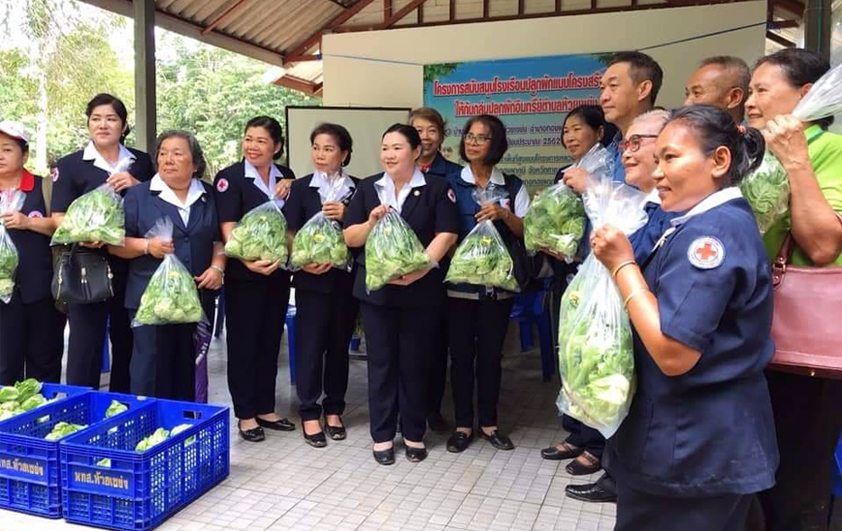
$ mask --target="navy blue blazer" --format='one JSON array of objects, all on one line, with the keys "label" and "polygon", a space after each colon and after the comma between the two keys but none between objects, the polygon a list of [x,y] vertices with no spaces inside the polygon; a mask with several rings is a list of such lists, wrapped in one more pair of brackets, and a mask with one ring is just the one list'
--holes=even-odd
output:
[{"label": "navy blue blazer", "polygon": [[[173,224],[173,240],[176,256],[193,276],[198,276],[210,267],[213,256],[213,243],[221,241],[221,237],[214,195],[209,184],[203,183],[205,194],[192,205],[188,222],[186,227],[176,207],[160,198],[158,192],[150,190],[150,182],[145,182],[130,189],[126,195],[124,203],[126,214],[126,237],[143,238],[161,217],[169,217]],[[125,306],[129,309],[138,309],[143,290],[162,261],[150,255],[145,255],[130,260],[126,292]]]}]

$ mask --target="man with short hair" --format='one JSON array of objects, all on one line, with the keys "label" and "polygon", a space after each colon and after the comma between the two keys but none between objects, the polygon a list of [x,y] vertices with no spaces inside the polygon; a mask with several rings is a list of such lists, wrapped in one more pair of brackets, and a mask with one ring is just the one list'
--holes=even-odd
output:
[{"label": "man with short hair", "polygon": [[703,60],[696,71],[690,76],[685,89],[685,105],[700,104],[708,104],[725,110],[731,114],[735,122],[741,124],[744,118],[744,106],[748,96],[748,88],[751,76],[748,66],[742,59],[731,56],[715,56]]}]

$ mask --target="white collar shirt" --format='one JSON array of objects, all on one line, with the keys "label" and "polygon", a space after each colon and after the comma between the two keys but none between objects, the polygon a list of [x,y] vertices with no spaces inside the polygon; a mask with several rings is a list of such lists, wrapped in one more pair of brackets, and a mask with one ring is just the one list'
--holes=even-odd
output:
[{"label": "white collar shirt", "polygon": [[377,189],[379,198],[383,204],[387,204],[400,213],[404,204],[413,189],[426,185],[426,178],[419,168],[416,167],[412,177],[409,182],[402,187],[399,193],[397,193],[393,179],[388,173],[384,173],[383,177],[374,183],[375,188]]},{"label": "white collar shirt", "polygon": [[205,193],[204,188],[198,179],[192,178],[186,201],[182,202],[175,193],[157,173],[153,177],[150,183],[150,191],[159,192],[158,198],[176,207],[185,227],[188,225],[192,205],[200,199]]},{"label": "white collar shirt", "polygon": [[275,194],[275,189],[277,182],[284,178],[275,164],[270,164],[270,172],[268,181],[268,185],[263,180],[255,166],[251,164],[248,160],[244,160],[245,171],[244,172],[245,177],[252,180],[254,185],[266,195],[268,200],[274,200],[278,208],[282,208],[286,200],[277,198]]},{"label": "white collar shirt", "polygon": [[131,151],[121,144],[119,146],[119,151],[118,160],[115,165],[111,165],[100,153],[97,149],[92,139],[88,143],[83,152],[83,160],[94,160],[94,166],[107,172],[110,176],[114,174],[126,171],[130,168],[136,157]]}]

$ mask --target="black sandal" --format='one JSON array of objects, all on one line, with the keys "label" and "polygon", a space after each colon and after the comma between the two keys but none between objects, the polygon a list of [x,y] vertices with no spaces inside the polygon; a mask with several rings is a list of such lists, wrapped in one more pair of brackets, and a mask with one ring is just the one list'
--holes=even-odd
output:
[{"label": "black sandal", "polygon": [[570,475],[575,476],[589,475],[598,472],[601,468],[601,460],[598,458],[585,451],[580,456],[585,458],[589,463],[589,465],[584,465],[577,459],[573,460],[566,466],[566,470]]},{"label": "black sandal", "polygon": [[541,450],[541,455],[543,459],[552,460],[562,460],[576,458],[584,452],[584,448],[578,448],[565,441],[560,443],[564,448],[564,450],[559,450],[557,444]]},{"label": "black sandal", "polygon": [[347,435],[346,429],[344,423],[344,421],[339,414],[341,426],[332,426],[328,423],[327,418],[327,414],[324,415],[325,422],[324,429],[330,439],[337,441],[344,440],[346,439]]}]

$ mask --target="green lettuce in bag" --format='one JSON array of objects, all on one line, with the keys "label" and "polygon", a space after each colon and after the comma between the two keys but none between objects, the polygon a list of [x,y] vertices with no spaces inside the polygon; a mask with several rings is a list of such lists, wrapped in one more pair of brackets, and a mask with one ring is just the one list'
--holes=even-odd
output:
[{"label": "green lettuce in bag", "polygon": [[70,204],[59,227],[53,235],[52,244],[68,244],[82,242],[100,242],[117,246],[123,246],[125,238],[125,214],[122,204],[122,198],[109,185],[105,184],[79,197]]},{"label": "green lettuce in bag", "polygon": [[[10,303],[14,290],[14,279],[19,263],[19,256],[18,251],[4,225],[0,222],[0,302],[5,303]],[[25,194],[19,190],[0,193],[0,214],[10,213],[19,211],[22,207],[25,200]]]},{"label": "green lettuce in bag", "polygon": [[272,262],[281,261],[282,265],[286,263],[288,254],[287,243],[287,222],[280,209],[274,201],[268,201],[246,213],[233,230],[230,238],[225,246],[225,252],[227,256],[249,261],[266,260]]},{"label": "green lettuce in bag", "polygon": [[[203,319],[203,312],[194,278],[174,254],[167,254],[151,278],[141,297],[140,304],[132,324],[133,326],[195,323]],[[158,220],[153,228],[146,234],[147,238],[158,238],[164,241],[172,241],[173,223],[166,217]]]},{"label": "green lettuce in bag", "polygon": [[[349,270],[352,263],[350,253],[345,243],[341,225],[337,221],[328,219],[321,210],[306,222],[296,234],[293,243],[290,259],[290,265],[298,269],[310,264],[316,264],[320,265],[329,264],[337,268]],[[344,192],[344,180],[341,176],[333,179],[322,196],[322,203],[338,202],[345,198],[339,196]]]}]

